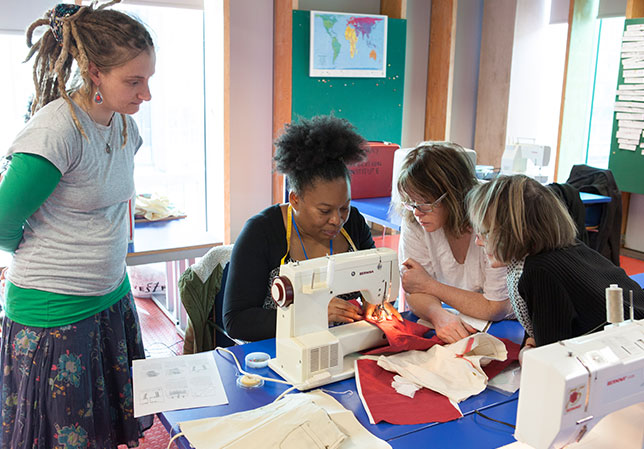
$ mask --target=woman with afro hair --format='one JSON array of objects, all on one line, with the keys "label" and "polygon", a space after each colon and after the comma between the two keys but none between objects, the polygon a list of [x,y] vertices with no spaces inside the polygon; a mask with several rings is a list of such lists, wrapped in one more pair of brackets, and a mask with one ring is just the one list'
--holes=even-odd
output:
[{"label": "woman with afro hair", "polygon": [[[275,143],[277,149],[274,159],[276,170],[286,176],[289,189],[288,204],[274,204],[248,220],[235,243],[230,263],[223,307],[223,321],[227,332],[233,338],[252,341],[275,337],[276,309],[270,291],[271,282],[279,273],[280,265],[293,261],[305,260],[332,254],[369,249],[375,246],[369,229],[358,210],[350,206],[350,172],[347,166],[363,161],[368,150],[367,143],[348,121],[331,116],[318,116],[309,120],[303,119],[288,125]],[[363,318],[363,310],[344,299],[351,299],[344,296],[331,299],[328,309],[328,323],[350,323]],[[388,310],[398,317],[398,313],[389,305]]]}]

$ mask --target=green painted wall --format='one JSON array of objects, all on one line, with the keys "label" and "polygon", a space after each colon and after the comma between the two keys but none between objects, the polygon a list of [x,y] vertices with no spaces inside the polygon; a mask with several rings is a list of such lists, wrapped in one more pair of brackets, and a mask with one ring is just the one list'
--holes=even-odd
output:
[{"label": "green painted wall", "polygon": [[293,11],[292,98],[292,119],[295,120],[299,117],[310,118],[316,115],[334,114],[350,121],[365,139],[373,141],[386,141],[401,144],[402,122],[406,32],[406,19],[388,19],[387,56],[387,78],[309,78],[310,18],[310,11]]},{"label": "green painted wall", "polygon": [[[612,171],[620,190],[633,193],[644,194],[644,148],[640,145],[644,145],[641,133],[640,136],[640,144],[635,151],[621,150],[618,147],[618,143],[616,135],[618,122],[614,118],[612,131],[611,150],[609,160],[609,169]],[[636,19],[626,19],[625,26],[633,24],[644,24],[644,19],[640,18]],[[618,79],[618,86],[623,83],[622,64],[620,64]]]}]

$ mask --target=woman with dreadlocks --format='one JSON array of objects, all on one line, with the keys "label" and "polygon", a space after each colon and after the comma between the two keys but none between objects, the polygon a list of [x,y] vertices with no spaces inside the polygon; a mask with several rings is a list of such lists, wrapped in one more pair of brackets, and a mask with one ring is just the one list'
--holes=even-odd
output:
[{"label": "woman with dreadlocks", "polygon": [[[0,248],[14,254],[6,276],[6,314],[2,328],[1,366],[2,448],[52,448],[137,446],[143,431],[151,425],[151,417],[134,419],[130,366],[133,359],[144,357],[139,325],[124,262],[127,249],[126,219],[127,203],[134,193],[133,158],[142,142],[131,115],[137,112],[141,103],[151,99],[148,82],[154,72],[156,51],[146,27],[122,12],[104,9],[116,1],[97,7],[60,4],[30,26],[27,32],[28,60],[34,57],[35,92],[30,120],[7,151],[12,160],[0,184]],[[76,86],[68,87],[73,61],[78,67],[82,81]],[[40,39],[32,44],[32,32],[40,26],[48,27]]]}]

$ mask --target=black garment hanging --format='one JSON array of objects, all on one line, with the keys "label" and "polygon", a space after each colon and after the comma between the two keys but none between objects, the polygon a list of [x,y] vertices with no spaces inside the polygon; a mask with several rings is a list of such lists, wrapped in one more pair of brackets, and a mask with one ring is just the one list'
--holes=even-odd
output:
[{"label": "black garment hanging", "polygon": [[585,165],[574,165],[566,182],[579,189],[579,191],[611,197],[611,201],[603,206],[598,228],[598,232],[589,232],[589,246],[597,251],[619,267],[619,255],[621,243],[621,231],[622,209],[621,193],[611,171],[607,169],[601,169]]}]

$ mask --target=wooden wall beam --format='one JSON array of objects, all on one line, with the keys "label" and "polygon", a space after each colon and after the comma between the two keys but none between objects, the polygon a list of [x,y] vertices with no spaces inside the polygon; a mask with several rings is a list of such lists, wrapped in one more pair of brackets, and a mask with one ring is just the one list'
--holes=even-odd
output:
[{"label": "wooden wall beam", "polygon": [[[273,71],[274,75],[273,86],[273,141],[277,138],[284,125],[291,121],[292,94],[292,11],[298,7],[298,0],[274,0],[274,18]],[[284,201],[285,184],[283,175],[274,172],[272,176],[272,203],[280,203]],[[272,147],[273,156],[276,150]]]},{"label": "wooden wall beam", "polygon": [[644,0],[627,0],[626,10],[625,19],[640,18],[644,17]]},{"label": "wooden wall beam", "polygon": [[434,0],[431,5],[429,55],[427,82],[425,122],[424,136],[425,140],[445,140],[449,132],[449,126],[451,106],[451,97],[454,61],[457,0]]},{"label": "wooden wall beam", "polygon": [[477,153],[477,163],[496,167],[500,167],[502,155],[505,149],[506,139],[512,57],[517,1],[513,0],[484,0],[479,72],[474,149]]},{"label": "wooden wall beam", "polygon": [[381,0],[380,5],[380,14],[388,16],[389,18],[398,19],[406,19],[406,10],[407,0]]}]

